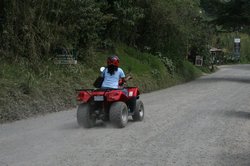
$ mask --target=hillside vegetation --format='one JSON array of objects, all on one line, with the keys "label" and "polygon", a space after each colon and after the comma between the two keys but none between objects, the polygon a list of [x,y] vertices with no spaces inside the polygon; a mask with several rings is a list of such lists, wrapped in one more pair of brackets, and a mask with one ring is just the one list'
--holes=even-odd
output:
[{"label": "hillside vegetation", "polygon": [[[190,80],[200,75],[201,71],[186,60],[190,52],[194,55],[201,55],[205,58],[203,71],[209,66],[208,44],[212,37],[213,27],[204,22],[204,13],[200,7],[200,0],[173,1],[159,0],[106,0],[102,1],[96,0],[64,0],[60,1],[54,0],[3,0],[2,9],[0,13],[0,82],[1,86],[0,93],[0,122],[16,120],[38,114],[62,110],[76,105],[74,89],[81,88],[90,88],[99,71],[99,66],[105,66],[107,55],[116,54],[121,58],[121,67],[134,78],[129,85],[137,85],[143,92],[147,92],[163,88]],[[77,55],[78,65],[57,65],[53,63],[56,56],[61,49],[68,51],[74,49]]]},{"label": "hillside vegetation", "polygon": [[39,71],[36,66],[42,61],[47,61],[54,58],[56,48],[73,48],[77,50],[79,60],[83,60],[92,56],[97,48],[106,49],[111,50],[115,48],[114,43],[120,42],[132,47],[135,47],[143,52],[146,50],[152,53],[161,52],[162,56],[170,58],[176,64],[182,61],[188,53],[192,47],[198,48],[198,53],[201,54],[205,51],[207,51],[206,44],[209,40],[210,35],[205,23],[202,21],[203,17],[198,0],[173,1],[157,0],[148,1],[140,0],[118,0],[110,1],[76,0],[72,1],[68,0],[59,1],[53,0],[27,0],[23,1],[15,0],[9,1],[5,0],[1,26],[1,57],[15,63],[21,58],[33,65],[33,69]]},{"label": "hillside vegetation", "polygon": [[[33,115],[64,110],[76,106],[76,96],[75,89],[86,88],[93,88],[92,84],[94,79],[98,76],[99,67],[105,65],[106,58],[109,54],[105,52],[99,52],[94,56],[98,56],[98,59],[92,61],[94,63],[82,63],[75,65],[56,65],[47,62],[40,64],[41,72],[38,74],[30,68],[26,67],[26,62],[22,61],[16,64],[10,64],[1,62],[0,69],[0,82],[1,86],[0,93],[0,122],[11,121],[26,118]],[[120,55],[121,65],[125,72],[133,76],[133,80],[129,81],[127,85],[134,86],[138,86],[142,92],[147,92],[167,87],[187,81],[191,80],[201,75],[201,71],[188,62],[185,61],[178,72],[170,73],[162,61],[153,55],[140,53],[134,49],[119,46],[115,52]]]}]

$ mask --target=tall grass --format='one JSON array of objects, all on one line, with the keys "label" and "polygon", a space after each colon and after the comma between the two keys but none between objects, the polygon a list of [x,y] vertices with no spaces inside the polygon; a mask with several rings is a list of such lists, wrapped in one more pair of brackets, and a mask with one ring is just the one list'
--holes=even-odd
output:
[{"label": "tall grass", "polygon": [[121,65],[127,75],[132,75],[133,79],[127,84],[130,86],[138,86],[142,92],[147,92],[168,87],[173,85],[193,79],[199,75],[200,71],[188,62],[185,62],[182,66],[181,65],[176,73],[169,73],[168,69],[158,57],[145,53],[140,52],[135,49],[119,44],[113,52],[96,52],[93,56],[82,63],[78,63],[77,65],[56,65],[51,62],[41,63],[37,71],[32,70],[25,61],[15,64],[0,62],[0,123],[8,121],[18,120],[39,114],[43,114],[62,110],[76,106],[75,96],[76,98],[75,89],[84,88],[93,88],[92,84],[94,80],[99,74],[99,67],[106,65],[106,57],[112,54],[116,54],[120,57]]}]

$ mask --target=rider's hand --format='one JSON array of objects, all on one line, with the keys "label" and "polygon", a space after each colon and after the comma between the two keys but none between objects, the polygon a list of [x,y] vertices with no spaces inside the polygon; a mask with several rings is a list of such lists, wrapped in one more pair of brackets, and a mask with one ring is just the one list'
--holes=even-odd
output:
[{"label": "rider's hand", "polygon": [[132,75],[131,77],[130,75],[125,78],[126,81],[132,79]]}]

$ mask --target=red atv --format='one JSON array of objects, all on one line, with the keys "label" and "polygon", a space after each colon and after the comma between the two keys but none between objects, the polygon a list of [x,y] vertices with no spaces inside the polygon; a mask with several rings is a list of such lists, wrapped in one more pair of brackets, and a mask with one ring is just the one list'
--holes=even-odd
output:
[{"label": "red atv", "polygon": [[77,121],[79,125],[89,129],[95,125],[96,120],[111,121],[111,123],[120,128],[125,127],[128,121],[128,116],[132,116],[134,121],[142,121],[144,117],[144,106],[141,100],[139,100],[139,91],[137,87],[127,87],[119,89],[85,89],[77,90],[78,94],[77,99],[80,103],[77,110]]}]

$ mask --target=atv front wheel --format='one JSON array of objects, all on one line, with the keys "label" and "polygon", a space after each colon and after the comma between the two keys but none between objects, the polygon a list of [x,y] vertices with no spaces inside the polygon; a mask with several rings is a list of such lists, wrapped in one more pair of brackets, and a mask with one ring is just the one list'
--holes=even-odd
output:
[{"label": "atv front wheel", "polygon": [[112,123],[116,126],[120,128],[122,128],[126,126],[128,121],[128,110],[127,105],[123,102],[115,102],[111,105],[110,109],[110,113],[109,114],[111,123]]},{"label": "atv front wheel", "polygon": [[144,106],[141,100],[137,100],[136,103],[136,107],[134,111],[134,115],[132,115],[133,120],[136,121],[142,121],[144,118]]},{"label": "atv front wheel", "polygon": [[81,104],[78,106],[77,113],[77,121],[79,125],[79,126],[87,128],[90,128],[94,126],[96,121],[96,118],[91,116],[91,106],[88,104]]}]

